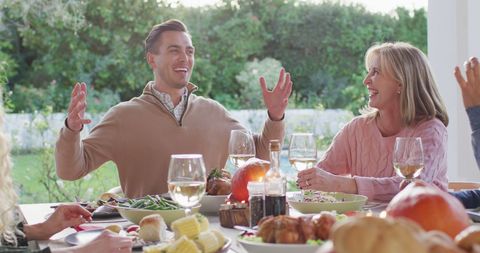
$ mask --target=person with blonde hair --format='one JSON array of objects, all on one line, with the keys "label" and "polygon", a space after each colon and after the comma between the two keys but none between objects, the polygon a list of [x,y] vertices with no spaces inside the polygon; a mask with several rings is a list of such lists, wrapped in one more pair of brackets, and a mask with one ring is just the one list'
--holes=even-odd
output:
[{"label": "person with blonde hair", "polygon": [[[0,252],[30,252],[26,246],[29,240],[46,240],[55,234],[70,226],[75,226],[85,222],[91,220],[91,213],[82,207],[75,204],[61,205],[55,209],[54,213],[44,222],[37,224],[24,224],[16,220],[17,204],[16,206],[17,196],[14,190],[11,174],[11,170],[10,151],[8,142],[3,130],[0,130],[0,234]],[[131,252],[132,240],[127,237],[121,237],[105,230],[94,240],[84,245],[61,249],[52,249],[48,248],[42,249],[38,252],[71,252],[75,253],[112,252]],[[3,129],[3,108],[0,103],[0,129]]]},{"label": "person with blonde hair", "polygon": [[426,56],[417,48],[407,43],[397,42],[375,45],[368,49],[365,56],[365,64],[368,72],[364,80],[364,84],[368,90],[369,96],[368,106],[361,116],[356,117],[339,131],[322,159],[315,167],[299,172],[297,184],[303,189],[312,189],[335,192],[342,192],[365,195],[371,200],[388,201],[400,190],[401,177],[397,176],[393,168],[392,157],[396,137],[421,137],[424,151],[424,168],[418,178],[434,184],[443,190],[447,190],[447,155],[446,151],[448,118],[445,106],[440,96]]}]

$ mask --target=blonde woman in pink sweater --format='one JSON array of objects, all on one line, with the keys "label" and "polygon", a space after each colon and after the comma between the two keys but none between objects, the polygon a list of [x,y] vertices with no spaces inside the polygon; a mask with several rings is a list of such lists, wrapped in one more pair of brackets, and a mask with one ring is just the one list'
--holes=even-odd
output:
[{"label": "blonde woman in pink sweater", "polygon": [[447,190],[447,132],[448,118],[446,110],[438,91],[426,56],[417,48],[407,43],[397,42],[372,46],[365,54],[365,64],[368,72],[364,80],[364,84],[369,93],[368,107],[361,116],[356,117],[338,132],[322,160],[313,168],[298,173],[298,185],[303,189],[314,189],[323,191],[342,192],[366,195],[370,200],[389,201],[400,189],[401,177],[397,176],[394,170],[392,160],[393,149],[396,137],[421,137],[425,155],[424,168],[419,178],[423,180],[434,184],[442,189]]}]

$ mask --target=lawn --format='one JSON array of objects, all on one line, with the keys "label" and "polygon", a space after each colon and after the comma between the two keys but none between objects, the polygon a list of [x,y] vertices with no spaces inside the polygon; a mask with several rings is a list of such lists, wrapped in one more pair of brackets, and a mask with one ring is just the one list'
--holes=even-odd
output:
[{"label": "lawn", "polygon": [[19,203],[39,203],[63,201],[74,201],[74,196],[78,196],[85,200],[94,200],[99,195],[105,191],[115,186],[119,185],[118,175],[115,164],[110,161],[92,173],[81,179],[72,182],[60,180],[56,177],[53,162],[53,153],[44,154],[40,153],[12,155],[13,165],[12,174],[14,182],[19,198]]},{"label": "lawn", "polygon": [[[78,196],[83,200],[95,200],[102,193],[115,186],[119,185],[118,173],[114,162],[108,162],[82,179],[71,182],[58,179],[55,174],[53,153],[43,153],[39,152],[31,154],[20,154],[12,155],[13,165],[12,174],[14,182],[19,198],[19,204],[38,203],[55,202],[74,201],[74,197]],[[287,175],[289,181],[288,190],[298,190],[295,185],[295,173],[292,169],[285,154],[283,154],[281,164],[282,172]],[[234,171],[233,166],[227,161],[227,169]]]}]

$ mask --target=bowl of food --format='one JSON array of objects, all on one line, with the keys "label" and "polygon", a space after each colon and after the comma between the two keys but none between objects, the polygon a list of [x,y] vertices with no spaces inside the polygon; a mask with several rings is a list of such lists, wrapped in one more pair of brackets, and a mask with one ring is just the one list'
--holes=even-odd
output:
[{"label": "bowl of food", "polygon": [[323,192],[319,191],[305,190],[307,191],[293,193],[292,195],[288,197],[288,201],[289,205],[298,211],[305,214],[312,213],[318,213],[322,211],[335,211],[339,213],[342,213],[350,211],[356,211],[360,210],[366,202],[368,198],[362,195],[342,193],[338,192]]},{"label": "bowl of food", "polygon": [[220,210],[220,205],[225,203],[228,196],[229,195],[204,195],[201,200],[200,202],[201,206],[199,211],[202,213],[216,213]]},{"label": "bowl of food", "polygon": [[221,204],[225,203],[228,196],[231,192],[231,174],[227,171],[220,169],[213,169],[210,173],[207,179],[206,190],[206,195],[204,195],[200,202],[201,204],[200,213],[217,213],[219,210]]},{"label": "bowl of food", "polygon": [[[126,203],[121,203],[117,206],[115,206],[122,217],[132,222],[132,223],[139,224],[140,220],[144,217],[148,215],[155,214],[159,214],[164,219],[165,223],[169,226],[174,221],[182,217],[185,217],[185,210],[173,201],[162,197],[158,195],[148,195],[144,197],[136,199],[129,199]],[[197,213],[199,210],[201,205],[198,205],[192,208],[192,213]]]}]

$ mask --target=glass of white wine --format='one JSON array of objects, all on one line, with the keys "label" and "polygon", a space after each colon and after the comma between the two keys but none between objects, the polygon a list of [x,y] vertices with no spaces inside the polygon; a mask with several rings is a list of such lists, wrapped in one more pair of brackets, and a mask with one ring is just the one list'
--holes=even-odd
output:
[{"label": "glass of white wine", "polygon": [[202,154],[172,154],[170,160],[168,176],[168,186],[170,197],[185,209],[186,216],[191,213],[191,208],[198,204],[205,193],[206,181],[206,171]]},{"label": "glass of white wine", "polygon": [[422,141],[420,137],[397,137],[394,148],[393,159],[393,164],[396,174],[406,179],[406,181],[413,181],[413,179],[419,176],[424,166],[424,155],[423,150]]},{"label": "glass of white wine", "polygon": [[313,133],[292,133],[289,146],[288,156],[290,164],[299,172],[306,169],[311,168],[315,165],[317,158],[317,151],[315,139]]},{"label": "glass of white wine", "polygon": [[255,145],[252,133],[250,131],[243,129],[237,129],[231,131],[230,135],[229,144],[229,156],[230,160],[234,166],[238,169],[249,159],[255,157]]}]

